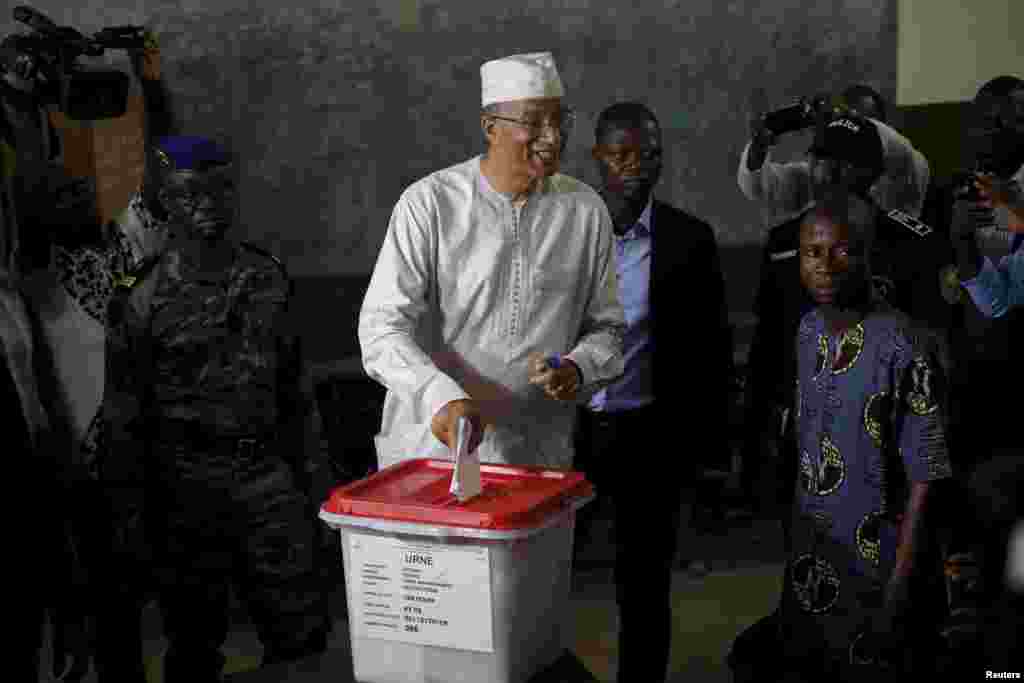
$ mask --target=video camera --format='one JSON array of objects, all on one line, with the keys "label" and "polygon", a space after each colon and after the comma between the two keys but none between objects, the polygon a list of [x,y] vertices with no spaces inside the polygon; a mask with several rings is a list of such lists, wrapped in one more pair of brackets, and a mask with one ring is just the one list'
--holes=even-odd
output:
[{"label": "video camera", "polygon": [[765,113],[762,118],[765,128],[775,136],[810,128],[821,122],[827,122],[838,111],[846,107],[844,103],[829,95],[820,95],[812,97],[799,97],[793,104]]},{"label": "video camera", "polygon": [[59,26],[46,16],[31,7],[18,6],[13,9],[13,18],[32,29],[31,33],[10,35],[0,43],[0,76],[9,73],[17,74],[18,61],[28,59],[33,63],[34,91],[41,105],[54,104],[68,117],[75,120],[86,121],[121,117],[126,111],[131,82],[128,75],[118,70],[86,67],[78,62],[80,56],[100,57],[108,50],[138,50],[146,47],[146,32],[142,27],[124,26],[105,28],[89,37],[73,28]]}]

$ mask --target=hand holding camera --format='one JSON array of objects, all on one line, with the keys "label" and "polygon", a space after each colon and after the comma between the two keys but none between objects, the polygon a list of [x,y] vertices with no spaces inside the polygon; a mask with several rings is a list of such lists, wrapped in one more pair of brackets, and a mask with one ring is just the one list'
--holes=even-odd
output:
[{"label": "hand holding camera", "polygon": [[827,121],[838,111],[830,96],[824,95],[820,95],[809,98],[802,97],[792,104],[766,113],[761,118],[761,126],[772,136],[776,137],[789,133],[807,129],[814,126],[820,121]]},{"label": "hand holding camera", "polygon": [[778,135],[769,128],[765,122],[768,114],[753,117],[750,123],[750,135],[752,147],[763,149],[773,146],[778,142]]},{"label": "hand holding camera", "polygon": [[748,161],[748,170],[755,171],[764,163],[768,149],[776,144],[779,137],[788,133],[807,129],[815,125],[820,121],[826,121],[838,111],[830,97],[822,95],[809,98],[799,98],[795,103],[754,117],[750,124],[751,143]]},{"label": "hand holding camera", "polygon": [[992,226],[995,222],[992,200],[982,192],[980,178],[987,177],[978,172],[972,171],[959,173],[954,176],[954,201],[952,214],[951,235],[955,243],[974,239],[976,232],[980,229]]},{"label": "hand holding camera", "polygon": [[161,70],[160,49],[155,34],[148,30],[143,31],[144,48],[130,50],[133,71],[139,80],[156,81],[161,80]]}]

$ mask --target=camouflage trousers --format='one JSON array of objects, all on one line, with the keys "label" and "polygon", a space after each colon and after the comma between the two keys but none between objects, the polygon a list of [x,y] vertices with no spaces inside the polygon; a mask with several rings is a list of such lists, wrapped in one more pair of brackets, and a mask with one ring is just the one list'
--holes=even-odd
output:
[{"label": "camouflage trousers", "polygon": [[170,646],[165,661],[165,681],[188,680],[193,683],[206,679],[224,663],[219,651],[229,632],[231,586],[247,608],[262,643],[265,663],[297,659],[323,650],[330,627],[327,594],[318,552],[317,525],[310,500],[297,484],[292,468],[267,445],[247,440],[227,440],[222,444],[158,443],[153,461],[161,484],[152,494],[155,529],[164,627]]}]

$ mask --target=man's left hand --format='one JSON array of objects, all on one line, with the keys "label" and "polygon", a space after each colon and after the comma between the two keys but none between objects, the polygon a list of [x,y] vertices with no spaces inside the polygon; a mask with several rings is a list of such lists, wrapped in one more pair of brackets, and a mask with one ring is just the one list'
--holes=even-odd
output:
[{"label": "man's left hand", "polygon": [[535,359],[531,361],[530,374],[530,383],[541,387],[549,397],[555,400],[564,401],[573,401],[578,393],[580,382],[580,372],[577,365],[569,359],[562,359],[560,366],[556,368],[549,367],[543,359]]}]

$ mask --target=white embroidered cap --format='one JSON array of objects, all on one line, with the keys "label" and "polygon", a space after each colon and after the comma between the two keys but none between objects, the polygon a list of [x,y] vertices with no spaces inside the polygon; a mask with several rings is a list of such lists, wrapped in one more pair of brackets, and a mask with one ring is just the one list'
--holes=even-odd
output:
[{"label": "white embroidered cap", "polygon": [[481,65],[482,97],[482,106],[487,106],[494,103],[535,98],[551,98],[564,96],[564,90],[551,52],[539,52],[513,55],[508,57],[489,61]]}]

